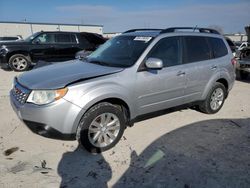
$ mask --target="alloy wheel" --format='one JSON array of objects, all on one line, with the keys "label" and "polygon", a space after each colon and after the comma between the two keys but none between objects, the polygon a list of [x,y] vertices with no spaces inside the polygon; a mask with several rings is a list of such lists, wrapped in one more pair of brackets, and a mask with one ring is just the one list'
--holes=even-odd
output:
[{"label": "alloy wheel", "polygon": [[220,88],[218,88],[214,90],[211,96],[210,105],[211,109],[215,111],[219,109],[223,103],[224,99],[224,93],[222,89]]},{"label": "alloy wheel", "polygon": [[90,125],[88,131],[88,138],[91,143],[92,144],[96,147],[106,147],[113,143],[116,139],[119,133],[120,129],[120,122],[118,118],[115,114],[111,113],[103,113],[95,118]]},{"label": "alloy wheel", "polygon": [[26,59],[22,57],[16,57],[14,60],[13,58],[12,65],[16,70],[20,71],[25,70],[28,65],[28,63]]}]

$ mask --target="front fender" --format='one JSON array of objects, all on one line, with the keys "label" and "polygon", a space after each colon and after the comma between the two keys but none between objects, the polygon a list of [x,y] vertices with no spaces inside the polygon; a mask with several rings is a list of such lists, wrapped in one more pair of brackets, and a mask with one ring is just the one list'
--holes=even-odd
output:
[{"label": "front fender", "polygon": [[[90,107],[99,102],[102,101],[112,98],[114,98],[122,100],[128,105],[131,117],[131,118],[134,116],[135,112],[135,108],[131,100],[129,99],[131,98],[130,93],[128,89],[121,86],[117,84],[112,84],[106,85],[108,84],[103,84],[101,85],[93,87],[95,88],[87,89],[89,90],[82,93],[84,94],[76,96],[76,93],[72,92],[72,94],[66,95],[64,99],[78,106],[82,109],[78,115],[74,123],[72,131],[73,132],[75,133],[78,125],[82,117]],[[75,94],[75,97],[71,96]]]}]

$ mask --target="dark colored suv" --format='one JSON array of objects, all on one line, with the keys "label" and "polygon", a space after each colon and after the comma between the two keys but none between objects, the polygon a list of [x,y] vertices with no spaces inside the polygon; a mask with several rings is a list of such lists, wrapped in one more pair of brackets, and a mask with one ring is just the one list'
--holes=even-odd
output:
[{"label": "dark colored suv", "polygon": [[40,60],[53,62],[54,61],[63,61],[67,60],[74,59],[77,51],[83,50],[94,51],[99,45],[104,43],[105,39],[100,35],[94,33],[78,32],[63,32],[57,31],[55,32],[39,32],[32,35],[23,41],[0,43],[0,66],[3,68],[10,68],[16,71],[24,71],[28,69],[32,64],[34,64]]}]

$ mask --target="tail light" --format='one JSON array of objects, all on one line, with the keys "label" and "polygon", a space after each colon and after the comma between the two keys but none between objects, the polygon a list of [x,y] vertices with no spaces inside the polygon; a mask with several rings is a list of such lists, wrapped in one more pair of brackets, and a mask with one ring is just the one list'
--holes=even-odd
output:
[{"label": "tail light", "polygon": [[231,62],[234,67],[236,67],[237,61],[235,58],[233,58],[232,57]]}]

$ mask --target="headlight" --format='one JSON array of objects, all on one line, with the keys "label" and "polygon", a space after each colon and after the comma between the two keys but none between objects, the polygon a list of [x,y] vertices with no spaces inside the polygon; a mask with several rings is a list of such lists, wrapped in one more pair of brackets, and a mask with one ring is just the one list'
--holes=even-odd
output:
[{"label": "headlight", "polygon": [[55,101],[60,99],[64,96],[65,96],[68,90],[67,88],[62,88],[64,89],[54,90],[33,90],[29,96],[27,100],[27,102],[32,103],[39,105],[43,105],[48,104]]}]

